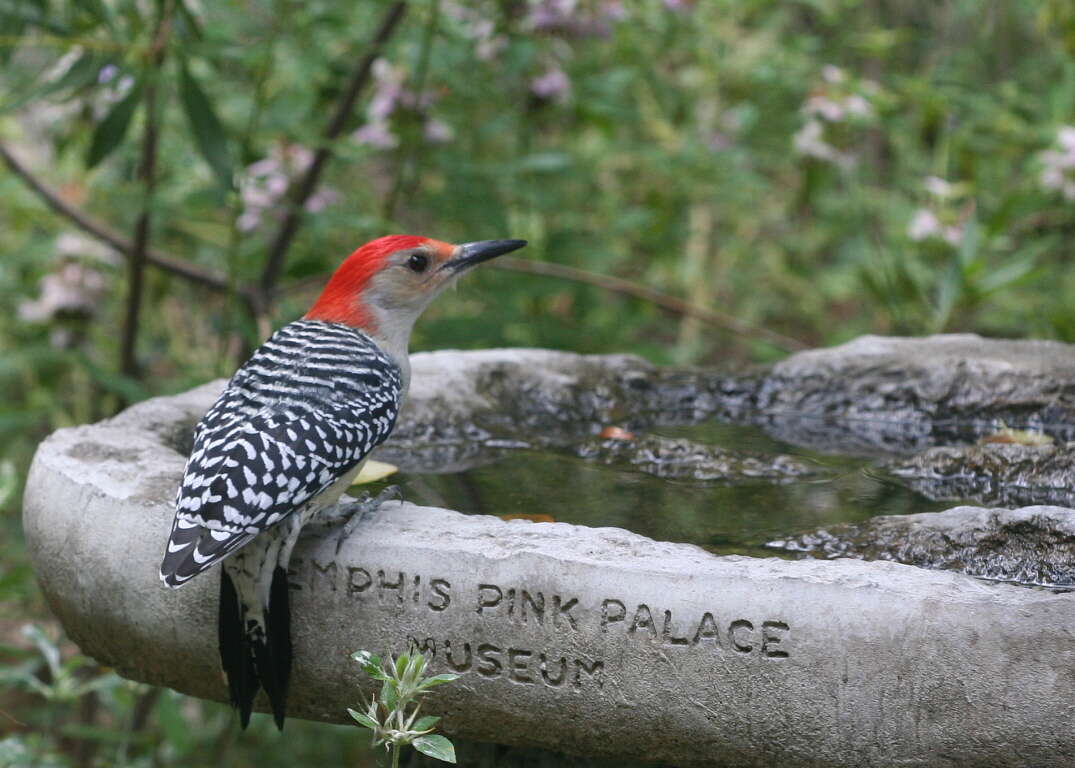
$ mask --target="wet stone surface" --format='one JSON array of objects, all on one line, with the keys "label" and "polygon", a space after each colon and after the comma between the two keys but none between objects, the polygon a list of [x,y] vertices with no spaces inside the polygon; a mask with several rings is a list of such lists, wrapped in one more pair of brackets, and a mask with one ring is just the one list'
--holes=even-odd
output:
[{"label": "wet stone surface", "polygon": [[886,560],[933,569],[953,571],[984,578],[1030,585],[1075,588],[1075,510],[1064,507],[1032,506],[1018,509],[992,509],[977,507],[959,507],[940,513],[877,517],[861,524],[837,526],[770,543],[770,547],[817,557]]},{"label": "wet stone surface", "polygon": [[657,435],[644,435],[629,439],[601,439],[588,441],[575,446],[573,452],[577,457],[606,465],[629,468],[663,479],[702,481],[763,479],[774,482],[820,474],[823,467],[797,457],[786,455],[749,454],[741,451],[734,451],[681,438],[670,438]]},{"label": "wet stone surface", "polygon": [[1011,427],[1040,430],[1062,441],[1075,440],[1075,346],[1057,342],[992,340],[967,333],[916,338],[865,336],[840,346],[798,353],[771,367],[755,395],[756,419],[771,435],[797,444],[838,453],[906,455],[937,445],[971,442],[992,431],[1000,419]]},{"label": "wet stone surface", "polygon": [[1014,506],[1050,504],[1075,507],[1075,442],[1050,445],[993,444],[940,447],[928,449],[912,457],[889,462],[883,468],[916,491],[933,500],[971,499],[988,504]]}]

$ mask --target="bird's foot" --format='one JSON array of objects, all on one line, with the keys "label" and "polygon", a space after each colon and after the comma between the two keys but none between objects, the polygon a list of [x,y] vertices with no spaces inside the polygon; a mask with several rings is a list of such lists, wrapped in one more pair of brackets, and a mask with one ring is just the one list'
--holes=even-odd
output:
[{"label": "bird's foot", "polygon": [[371,496],[368,492],[363,492],[362,497],[354,502],[341,503],[322,511],[320,522],[327,526],[334,526],[341,525],[336,537],[336,554],[338,554],[343,542],[350,536],[366,514],[375,511],[384,503],[391,500],[403,501],[403,497],[400,487],[393,485],[385,488],[375,496]]}]

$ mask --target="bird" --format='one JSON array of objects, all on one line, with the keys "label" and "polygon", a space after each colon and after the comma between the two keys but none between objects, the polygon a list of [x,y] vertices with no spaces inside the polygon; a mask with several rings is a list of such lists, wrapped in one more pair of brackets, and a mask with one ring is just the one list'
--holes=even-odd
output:
[{"label": "bird", "polygon": [[176,497],[176,511],[160,569],[160,579],[167,587],[178,588],[221,561],[217,645],[230,699],[246,729],[259,687],[265,690],[276,726],[283,729],[293,656],[287,566],[301,530],[309,521],[348,515],[369,506],[335,506],[370,454],[391,433],[410,382],[409,339],[416,320],[439,293],[476,265],[527,245],[525,240],[491,240],[454,244],[412,235],[388,235],[363,244],[340,264],[307,314],[280,328],[239,368],[195,428],[194,441]]}]

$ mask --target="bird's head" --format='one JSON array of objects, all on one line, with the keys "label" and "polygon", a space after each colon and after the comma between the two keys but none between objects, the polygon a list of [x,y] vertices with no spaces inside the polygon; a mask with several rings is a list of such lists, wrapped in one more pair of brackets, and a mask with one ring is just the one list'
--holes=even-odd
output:
[{"label": "bird's head", "polygon": [[361,329],[381,343],[396,357],[405,356],[411,328],[416,320],[433,299],[457,277],[479,263],[523,247],[526,240],[490,240],[455,245],[427,238],[407,235],[391,235],[376,239],[360,247],[343,262],[330,279],[321,295],[306,315],[306,319],[342,323]]}]

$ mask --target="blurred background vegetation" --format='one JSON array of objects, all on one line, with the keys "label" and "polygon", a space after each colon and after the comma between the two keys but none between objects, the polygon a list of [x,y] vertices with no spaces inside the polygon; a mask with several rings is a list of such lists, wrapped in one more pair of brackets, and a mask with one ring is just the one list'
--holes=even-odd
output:
[{"label": "blurred background vegetation", "polygon": [[1075,340],[1075,279],[1068,248],[1075,220],[1075,6],[1065,0],[984,3],[966,0],[431,0],[356,3],[326,0],[0,0],[0,250],[0,734],[0,765],[229,765],[362,764],[366,741],[356,731],[294,722],[282,741],[261,724],[242,736],[225,709],[119,680],[65,646],[33,585],[18,529],[20,490],[36,443],[53,429],[105,417],[124,404],[226,375],[273,328],[300,315],[332,268],[361,242],[391,231],[454,241],[516,236],[532,243],[516,260],[480,271],[430,310],[416,331],[413,349],[531,345],[589,352],[633,351],[661,363],[737,364],[772,360],[801,347],[836,343],[865,332],[913,334],[953,331]]}]

